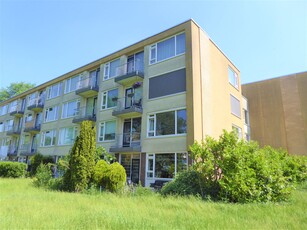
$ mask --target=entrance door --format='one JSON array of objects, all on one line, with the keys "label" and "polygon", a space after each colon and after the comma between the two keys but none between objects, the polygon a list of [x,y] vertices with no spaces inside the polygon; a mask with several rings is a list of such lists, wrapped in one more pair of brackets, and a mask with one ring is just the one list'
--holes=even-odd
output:
[{"label": "entrance door", "polygon": [[131,180],[132,182],[137,184],[139,181],[139,173],[140,163],[140,159],[132,159],[131,172]]}]

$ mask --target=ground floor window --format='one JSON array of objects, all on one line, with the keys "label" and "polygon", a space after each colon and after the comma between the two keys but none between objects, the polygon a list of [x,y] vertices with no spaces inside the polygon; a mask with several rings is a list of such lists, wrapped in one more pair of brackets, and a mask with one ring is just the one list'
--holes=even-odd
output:
[{"label": "ground floor window", "polygon": [[163,178],[167,179],[168,178],[174,178],[177,173],[183,170],[186,170],[188,161],[187,160],[187,153],[158,153],[156,154],[148,154],[147,157],[146,174],[148,178]]}]

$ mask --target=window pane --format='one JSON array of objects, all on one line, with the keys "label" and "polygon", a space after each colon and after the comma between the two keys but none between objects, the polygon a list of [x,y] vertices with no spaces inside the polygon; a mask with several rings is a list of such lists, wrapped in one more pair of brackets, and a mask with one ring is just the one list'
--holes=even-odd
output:
[{"label": "window pane", "polygon": [[186,133],[186,110],[178,110],[177,113],[177,134]]},{"label": "window pane", "polygon": [[115,100],[113,100],[113,98],[117,98],[118,96],[118,89],[116,89],[108,91],[107,106],[107,108],[115,107],[117,105],[117,101]]},{"label": "window pane", "polygon": [[110,62],[110,70],[109,77],[113,77],[116,76],[116,70],[118,66],[119,68],[120,63],[120,59],[117,59],[117,60]]},{"label": "window pane", "polygon": [[187,154],[185,153],[177,153],[177,173],[183,171],[187,169]]},{"label": "window pane", "polygon": [[168,135],[175,134],[175,111],[171,111],[171,112],[160,113],[156,114],[156,134],[157,136],[162,135]]},{"label": "window pane", "polygon": [[104,123],[106,124],[105,133],[105,138],[103,139],[108,140],[114,140],[115,138],[115,129],[116,123],[115,121],[112,121]]},{"label": "window pane", "polygon": [[103,140],[104,132],[104,123],[101,123],[100,126],[99,139],[99,141],[103,141],[104,139]]},{"label": "window pane", "polygon": [[234,96],[230,95],[231,111],[231,113],[237,116],[237,117],[241,117],[241,112],[240,101],[236,98]]},{"label": "window pane", "polygon": [[79,76],[77,76],[71,79],[70,91],[75,91],[77,87],[77,84],[79,80]]},{"label": "window pane", "polygon": [[238,82],[236,73],[229,67],[228,70],[228,75],[229,81],[234,87],[238,88]]},{"label": "window pane", "polygon": [[184,53],[185,53],[185,34],[183,33],[184,34],[177,35],[176,38],[176,55],[178,55]]},{"label": "window pane", "polygon": [[171,38],[161,42],[157,43],[157,60],[159,61],[175,56],[175,37],[173,37]]},{"label": "window pane", "polygon": [[155,157],[155,177],[158,178],[172,178],[174,177],[175,167],[175,154],[173,153],[171,154],[156,154]]}]

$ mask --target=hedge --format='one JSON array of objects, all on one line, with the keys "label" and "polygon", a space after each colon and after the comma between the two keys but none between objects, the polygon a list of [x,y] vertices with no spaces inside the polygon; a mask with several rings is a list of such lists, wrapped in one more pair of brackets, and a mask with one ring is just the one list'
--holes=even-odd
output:
[{"label": "hedge", "polygon": [[0,177],[11,177],[13,178],[24,177],[26,173],[27,165],[28,164],[16,162],[0,162]]}]

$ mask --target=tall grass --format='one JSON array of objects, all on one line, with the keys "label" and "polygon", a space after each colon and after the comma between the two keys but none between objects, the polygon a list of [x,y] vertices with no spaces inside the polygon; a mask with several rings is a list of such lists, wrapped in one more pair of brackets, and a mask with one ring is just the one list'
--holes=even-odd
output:
[{"label": "tall grass", "polygon": [[172,197],[164,198],[158,195],[140,196],[121,196],[109,193],[104,193],[97,195],[76,194],[60,192],[47,191],[33,186],[30,179],[0,179],[0,229],[307,229],[307,216],[306,212],[307,202],[307,186],[295,192],[290,202],[286,203],[250,204],[233,204],[205,202],[196,198],[180,198]]}]

